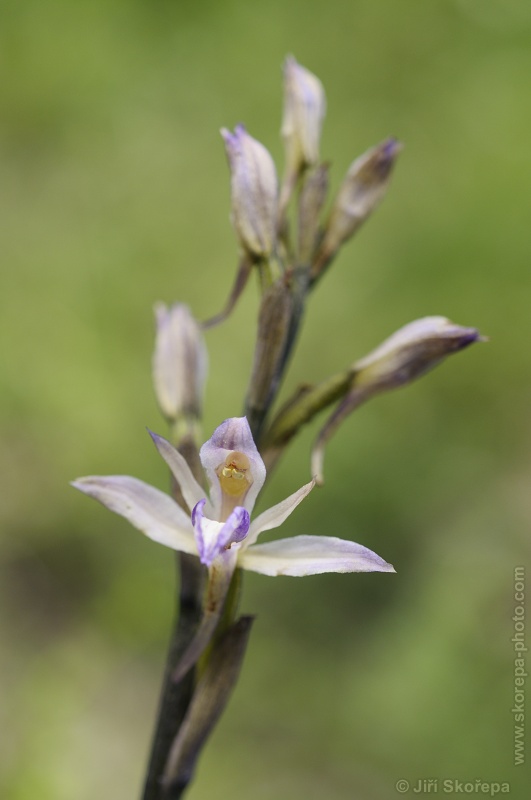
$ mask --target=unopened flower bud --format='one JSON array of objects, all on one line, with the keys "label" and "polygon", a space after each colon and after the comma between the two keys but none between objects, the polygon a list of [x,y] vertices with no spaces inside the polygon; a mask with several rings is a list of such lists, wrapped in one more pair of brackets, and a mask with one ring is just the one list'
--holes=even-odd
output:
[{"label": "unopened flower bud", "polygon": [[266,148],[247,133],[243,125],[238,125],[233,133],[225,129],[221,131],[224,140],[231,173],[232,223],[244,250],[256,258],[268,258],[275,249],[278,195],[278,184],[275,166],[271,156]]},{"label": "unopened flower bud", "polygon": [[344,243],[352,236],[378,205],[386,194],[393,166],[402,146],[397,140],[390,138],[368,151],[352,163],[345,177],[333,204],[316,261],[312,272],[315,278],[322,271]]},{"label": "unopened flower bud", "polygon": [[372,352],[354,365],[356,387],[392,388],[398,387],[415,379],[438,364],[445,357],[483,338],[476,329],[459,326],[444,317],[434,316],[415,320],[397,331]]},{"label": "unopened flower bud", "polygon": [[187,306],[183,304],[175,304],[168,308],[163,302],[155,305],[156,327],[156,339],[153,360],[153,379],[157,401],[162,412],[171,423],[182,417],[200,418],[202,401],[207,369],[207,353],[200,327]]},{"label": "unopened flower bud", "polygon": [[284,111],[281,131],[285,145],[287,172],[298,173],[302,167],[314,165],[319,161],[319,148],[322,125],[326,110],[326,101],[323,86],[317,77],[299,64],[293,57],[289,55],[284,64]]},{"label": "unopened flower bud", "polygon": [[410,323],[397,331],[372,352],[351,367],[352,380],[350,389],[321,431],[312,450],[312,473],[320,484],[324,481],[322,472],[325,447],[333,434],[349,414],[369,399],[380,392],[398,388],[414,380],[443,361],[446,356],[459,351],[476,342],[485,340],[476,329],[459,326],[442,317],[435,316],[422,318]]}]

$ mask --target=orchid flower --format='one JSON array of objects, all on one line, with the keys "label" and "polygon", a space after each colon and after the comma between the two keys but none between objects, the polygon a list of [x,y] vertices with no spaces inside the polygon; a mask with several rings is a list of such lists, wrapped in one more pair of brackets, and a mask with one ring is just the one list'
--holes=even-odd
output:
[{"label": "orchid flower", "polygon": [[226,419],[201,448],[200,457],[210,488],[210,496],[206,498],[204,489],[196,480],[183,456],[164,438],[152,433],[153,441],[175,478],[190,512],[190,516],[169,496],[138,479],[126,476],[84,477],[73,482],[73,486],[122,516],[153,540],[179,551],[196,555],[207,568],[209,577],[204,604],[203,618],[196,635],[182,659],[174,677],[179,680],[197,660],[208,643],[219,619],[234,570],[238,567],[271,576],[285,575],[301,576],[332,572],[394,572],[394,568],[369,549],[350,541],[328,536],[303,535],[256,545],[259,534],[280,526],[312,489],[316,481],[311,481],[284,500],[263,512],[251,522],[250,515],[266,477],[265,465],[255,445],[247,419],[243,417]]}]

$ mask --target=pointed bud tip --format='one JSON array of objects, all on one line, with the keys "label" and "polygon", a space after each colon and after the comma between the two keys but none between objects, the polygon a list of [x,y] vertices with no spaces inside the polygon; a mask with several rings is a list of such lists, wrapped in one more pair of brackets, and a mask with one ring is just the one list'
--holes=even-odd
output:
[{"label": "pointed bud tip", "polygon": [[477,329],[462,329],[462,332],[459,337],[457,345],[457,350],[463,349],[476,342],[487,342],[488,338],[481,335]]},{"label": "pointed bud tip", "polygon": [[404,145],[401,141],[394,137],[390,135],[382,144],[382,148],[387,158],[394,158],[404,149]]},{"label": "pointed bud tip", "polygon": [[293,55],[294,54],[287,54],[284,60],[284,62],[283,67],[286,68],[298,64],[298,63]]},{"label": "pointed bud tip", "polygon": [[[386,179],[390,173],[398,156],[403,149],[403,144],[397,139],[393,137],[389,137],[379,145],[377,145],[369,156],[366,167],[367,171],[367,178],[382,180]],[[372,166],[372,176],[370,168]]]},{"label": "pointed bud tip", "polygon": [[81,492],[87,495],[91,496],[92,494],[91,490],[94,486],[94,479],[88,476],[75,479],[76,480],[69,481],[69,485]]},{"label": "pointed bud tip", "polygon": [[225,127],[220,128],[220,133],[225,142],[232,144],[237,144],[247,133],[246,126],[242,123],[237,123],[234,128],[234,132]]}]

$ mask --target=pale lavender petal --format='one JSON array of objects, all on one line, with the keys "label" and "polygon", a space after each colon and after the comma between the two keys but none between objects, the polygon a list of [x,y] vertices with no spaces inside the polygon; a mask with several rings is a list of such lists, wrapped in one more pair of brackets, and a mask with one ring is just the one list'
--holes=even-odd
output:
[{"label": "pale lavender petal", "polygon": [[71,483],[74,487],[97,500],[109,509],[123,517],[153,540],[176,550],[197,555],[197,550],[189,517],[168,495],[136,478],[125,476],[91,476],[78,479]]},{"label": "pale lavender petal", "polygon": [[353,542],[333,537],[303,535],[251,547],[239,553],[238,566],[256,572],[272,576],[282,575],[295,576],[302,576],[333,572],[343,573],[348,572],[395,572],[394,568],[369,549]]},{"label": "pale lavender petal", "polygon": [[248,533],[250,521],[248,511],[242,507],[236,507],[225,522],[221,523],[204,516],[203,511],[205,504],[204,499],[197,503],[192,512],[192,523],[194,527],[198,551],[201,562],[209,567],[216,558],[230,547],[230,545],[242,541]]},{"label": "pale lavender petal", "polygon": [[264,483],[266,475],[265,465],[255,445],[249,425],[245,417],[227,419],[215,430],[212,436],[202,447],[200,451],[201,462],[205,470],[211,489],[211,498],[213,511],[212,516],[215,518],[220,516],[222,501],[222,493],[216,470],[222,465],[229,454],[234,451],[244,453],[249,460],[252,483],[243,501],[243,505],[250,513],[253,508],[258,494]]},{"label": "pale lavender petal", "polygon": [[[159,453],[168,465],[180,488],[185,501],[191,511],[200,499],[205,497],[205,490],[197,481],[192,473],[188,464],[181,454],[171,443],[161,436],[148,430],[149,433]],[[211,510],[208,505],[207,513]]]},{"label": "pale lavender petal", "polygon": [[251,524],[248,535],[242,547],[246,548],[255,543],[258,537],[262,532],[279,527],[310,492],[315,487],[315,481],[312,480],[297,491],[284,500],[268,509],[258,516]]}]

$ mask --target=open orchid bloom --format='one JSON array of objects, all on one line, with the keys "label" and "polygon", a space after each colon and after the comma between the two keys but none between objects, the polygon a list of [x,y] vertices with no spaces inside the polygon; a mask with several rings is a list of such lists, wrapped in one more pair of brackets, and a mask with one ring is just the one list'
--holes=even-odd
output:
[{"label": "open orchid bloom", "polygon": [[258,494],[266,478],[265,466],[253,440],[247,418],[226,419],[201,448],[200,457],[210,488],[210,497],[206,497],[203,487],[197,482],[183,456],[163,437],[151,434],[157,448],[179,485],[190,512],[190,516],[170,497],[140,480],[127,476],[85,477],[73,482],[74,486],[125,518],[153,540],[177,550],[196,555],[208,567],[209,577],[204,606],[204,615],[197,634],[181,662],[175,677],[180,678],[195,662],[207,644],[219,619],[231,578],[236,567],[272,576],[282,575],[301,576],[332,572],[394,572],[393,567],[367,548],[353,542],[329,536],[303,535],[257,545],[257,538],[263,532],[280,526],[312,489],[315,482],[310,482],[281,502],[260,514],[251,522],[250,517]]}]

